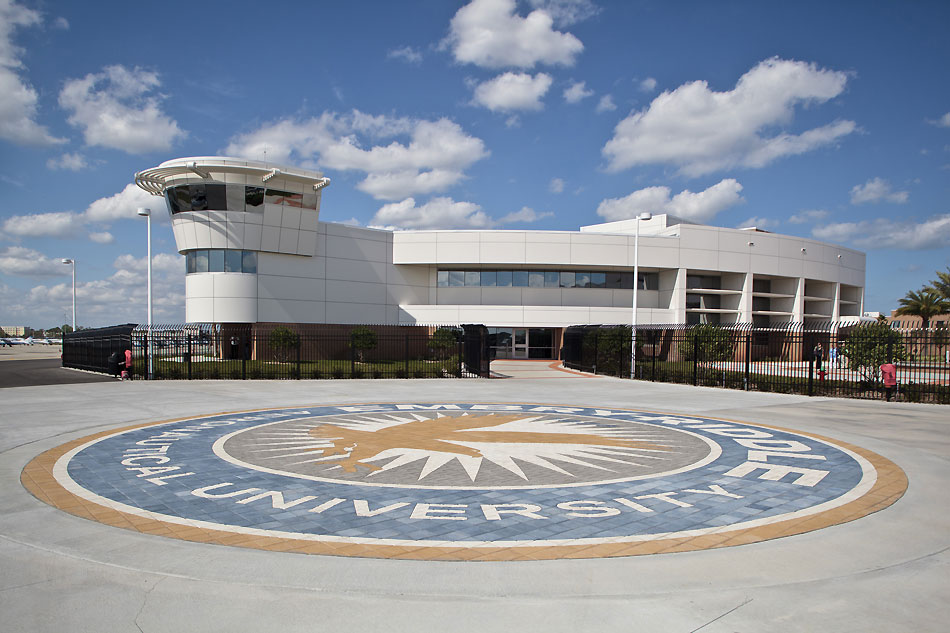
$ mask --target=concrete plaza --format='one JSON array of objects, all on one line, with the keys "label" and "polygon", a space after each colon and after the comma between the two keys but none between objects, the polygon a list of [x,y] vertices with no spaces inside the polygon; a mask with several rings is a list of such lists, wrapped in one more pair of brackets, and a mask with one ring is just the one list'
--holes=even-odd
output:
[{"label": "concrete plaza", "polygon": [[[946,484],[950,475],[950,411],[947,407],[781,395],[582,377],[567,381],[538,378],[497,380],[445,380],[113,382],[3,389],[0,419],[0,611],[4,631],[241,631],[388,630],[570,631],[587,630],[702,632],[761,631],[944,631],[950,618],[950,514]],[[910,480],[906,493],[893,505],[857,520],[793,536],[733,547],[632,557],[516,562],[442,562],[302,555],[184,541],[122,529],[73,516],[36,499],[19,483],[22,470],[38,454],[72,440],[117,427],[220,412],[336,403],[423,402],[534,403],[636,409],[765,424],[828,437],[872,451],[898,464]]]}]

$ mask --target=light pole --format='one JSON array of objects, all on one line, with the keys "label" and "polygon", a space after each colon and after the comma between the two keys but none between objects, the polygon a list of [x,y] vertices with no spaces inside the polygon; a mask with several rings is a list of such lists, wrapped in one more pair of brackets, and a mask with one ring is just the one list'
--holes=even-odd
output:
[{"label": "light pole", "polygon": [[146,217],[147,223],[147,285],[148,289],[147,308],[147,327],[148,349],[148,358],[147,379],[151,379],[153,375],[153,353],[152,330],[153,317],[152,298],[152,267],[151,244],[151,212],[149,208],[138,208],[136,213],[140,216]]},{"label": "light pole", "polygon": [[74,259],[64,258],[60,260],[62,264],[71,265],[72,269],[72,327],[74,333],[76,330],[76,267]]},{"label": "light pole", "polygon": [[632,309],[631,344],[631,379],[635,379],[636,347],[636,338],[638,295],[638,288],[639,284],[638,273],[638,253],[640,225],[641,221],[646,221],[652,218],[651,212],[642,212],[636,219],[634,250],[633,292]]}]

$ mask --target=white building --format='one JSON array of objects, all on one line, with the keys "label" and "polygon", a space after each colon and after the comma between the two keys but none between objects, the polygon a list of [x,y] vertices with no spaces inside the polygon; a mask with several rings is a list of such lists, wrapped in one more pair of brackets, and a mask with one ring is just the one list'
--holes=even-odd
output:
[{"label": "white building", "polygon": [[575,324],[631,324],[635,229],[640,221],[637,323],[754,323],[758,325],[858,320],[863,311],[865,253],[827,243],[755,230],[704,226],[666,215],[581,227],[580,231],[385,231],[318,221],[322,192],[330,180],[315,172],[234,158],[200,157],[172,160],[134,175],[139,187],[166,198],[178,251],[186,256],[186,318],[188,322],[246,323],[269,322],[355,324],[485,324],[507,348],[496,350],[501,356],[554,358],[563,328]]}]

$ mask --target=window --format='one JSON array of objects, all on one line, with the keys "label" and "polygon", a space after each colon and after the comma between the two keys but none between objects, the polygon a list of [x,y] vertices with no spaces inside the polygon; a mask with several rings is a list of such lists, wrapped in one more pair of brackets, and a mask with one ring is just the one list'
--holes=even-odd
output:
[{"label": "window", "polygon": [[209,252],[209,272],[224,272],[224,250],[220,249],[211,249]]},{"label": "window", "polygon": [[239,250],[226,250],[224,253],[224,272],[242,272],[242,267],[243,251]]},{"label": "window", "polygon": [[[544,288],[588,288],[633,289],[633,272],[621,271],[597,272],[587,271],[509,270],[454,271],[439,270],[437,274],[437,287],[521,287]],[[659,274],[654,272],[638,273],[639,290],[659,290]],[[698,284],[700,280],[716,285],[700,287],[718,287],[719,277],[702,278],[690,276],[690,280]]]},{"label": "window", "polygon": [[264,201],[264,187],[249,187],[251,186],[245,188],[245,203],[247,211],[260,211]]},{"label": "window", "polygon": [[230,210],[227,204],[227,186],[223,184],[207,184],[205,187],[205,201],[207,210],[214,210],[225,211]]},{"label": "window", "polygon": [[233,211],[242,212],[246,210],[245,193],[246,188],[242,185],[228,184],[230,185],[226,185],[226,209],[229,211]]},{"label": "window", "polygon": [[209,272],[208,250],[197,250],[195,253],[195,272],[200,273]]},{"label": "window", "polygon": [[230,249],[201,249],[185,253],[186,267],[186,274],[196,273],[219,272],[257,274],[257,253],[253,251],[246,251]]}]

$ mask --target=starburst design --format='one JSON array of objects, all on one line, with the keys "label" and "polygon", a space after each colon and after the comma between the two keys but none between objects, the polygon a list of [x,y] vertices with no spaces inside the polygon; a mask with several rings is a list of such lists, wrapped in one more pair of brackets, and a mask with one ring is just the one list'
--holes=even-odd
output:
[{"label": "starburst design", "polygon": [[494,414],[450,416],[440,413],[435,417],[409,413],[339,418],[334,423],[308,427],[296,425],[283,431],[275,429],[258,435],[255,451],[263,459],[307,457],[284,465],[315,464],[352,474],[364,472],[367,479],[424,460],[417,478],[420,482],[448,464],[458,463],[473,484],[486,461],[494,464],[522,480],[529,481],[521,465],[530,464],[569,478],[575,478],[571,465],[612,473],[662,458],[671,447],[652,441],[657,437],[645,428],[620,428],[587,421],[575,421],[556,417]]}]

